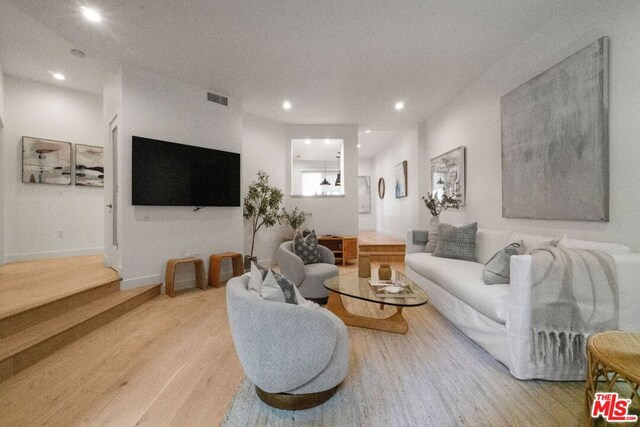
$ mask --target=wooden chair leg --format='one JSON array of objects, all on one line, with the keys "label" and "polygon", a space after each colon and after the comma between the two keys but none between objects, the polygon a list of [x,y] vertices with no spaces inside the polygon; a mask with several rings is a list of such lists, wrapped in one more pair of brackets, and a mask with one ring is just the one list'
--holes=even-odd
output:
[{"label": "wooden chair leg", "polygon": [[204,266],[204,262],[200,259],[198,259],[198,260],[194,262],[195,273],[196,279],[196,286],[204,290],[206,289],[205,281]]}]

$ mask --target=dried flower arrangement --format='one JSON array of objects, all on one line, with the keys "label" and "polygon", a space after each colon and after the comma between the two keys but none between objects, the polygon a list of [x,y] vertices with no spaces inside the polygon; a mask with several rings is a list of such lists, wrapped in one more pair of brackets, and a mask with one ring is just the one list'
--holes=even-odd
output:
[{"label": "dried flower arrangement", "polygon": [[457,198],[444,194],[439,198],[431,193],[428,193],[426,197],[424,195],[421,200],[424,200],[425,205],[431,214],[433,218],[438,218],[442,210],[453,209],[459,209],[459,201]]}]

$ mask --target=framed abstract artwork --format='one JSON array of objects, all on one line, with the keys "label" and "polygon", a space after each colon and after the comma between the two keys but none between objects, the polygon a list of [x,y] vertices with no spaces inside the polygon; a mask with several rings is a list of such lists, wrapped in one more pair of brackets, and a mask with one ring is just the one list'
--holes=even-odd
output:
[{"label": "framed abstract artwork", "polygon": [[431,190],[433,195],[439,198],[444,194],[456,198],[459,202],[459,206],[464,206],[466,197],[465,190],[466,171],[465,166],[465,147],[461,146],[456,148],[431,159]]},{"label": "framed abstract artwork", "polygon": [[82,186],[104,187],[104,151],[103,147],[75,144],[75,184]]},{"label": "framed abstract artwork", "polygon": [[404,161],[397,165],[396,165],[394,170],[395,174],[395,197],[398,198],[407,197],[407,161]]},{"label": "framed abstract artwork", "polygon": [[22,183],[29,183],[67,185],[71,185],[71,143],[45,139],[22,136]]},{"label": "framed abstract artwork", "polygon": [[525,218],[563,220],[609,221],[608,96],[608,72],[609,68],[608,37],[603,37],[501,97],[502,216],[508,218]]},{"label": "framed abstract artwork", "polygon": [[358,213],[371,213],[371,197],[370,176],[358,176]]}]

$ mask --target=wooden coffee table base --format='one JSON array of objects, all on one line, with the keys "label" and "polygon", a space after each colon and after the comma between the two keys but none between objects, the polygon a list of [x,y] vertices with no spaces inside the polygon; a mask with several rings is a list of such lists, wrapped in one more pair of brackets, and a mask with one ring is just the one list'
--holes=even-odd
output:
[{"label": "wooden coffee table base", "polygon": [[332,312],[342,320],[347,325],[396,333],[405,334],[408,330],[408,325],[405,319],[402,315],[402,311],[403,307],[397,306],[396,313],[386,318],[373,318],[356,315],[348,311],[344,305],[340,294],[335,292],[330,292],[326,308]]}]

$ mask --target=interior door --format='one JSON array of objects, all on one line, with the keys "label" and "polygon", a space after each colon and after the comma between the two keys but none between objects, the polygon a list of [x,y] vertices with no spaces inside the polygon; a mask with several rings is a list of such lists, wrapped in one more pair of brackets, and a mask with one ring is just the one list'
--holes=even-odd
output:
[{"label": "interior door", "polygon": [[109,125],[109,133],[105,156],[105,242],[105,255],[104,259],[105,265],[111,267],[117,271],[121,271],[120,259],[118,249],[118,239],[119,235],[118,224],[118,146],[118,121],[116,115]]}]

